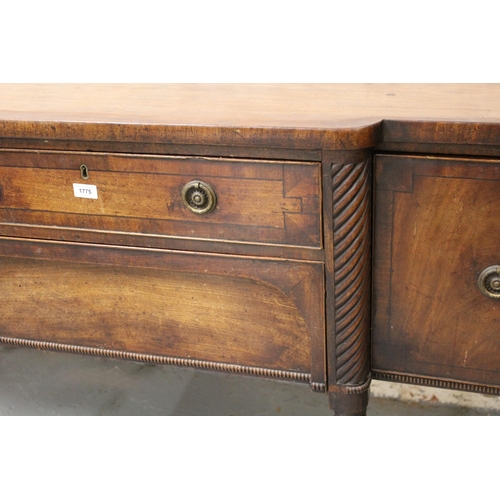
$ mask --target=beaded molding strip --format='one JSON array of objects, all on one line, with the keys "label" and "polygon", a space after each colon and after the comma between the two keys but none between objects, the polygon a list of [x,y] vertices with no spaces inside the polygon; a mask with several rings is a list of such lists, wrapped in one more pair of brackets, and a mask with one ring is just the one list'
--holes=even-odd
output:
[{"label": "beaded molding strip", "polygon": [[158,364],[165,364],[178,366],[221,371],[282,379],[310,383],[313,390],[320,390],[324,391],[325,384],[315,383],[311,383],[311,375],[306,373],[288,371],[245,366],[232,364],[206,361],[156,355],[145,354],[107,349],[79,346],[42,341],[4,337],[0,337],[0,343],[16,346],[27,347],[42,350],[48,350],[78,354],[109,357],[119,359],[135,361]]},{"label": "beaded molding strip", "polygon": [[446,380],[435,379],[410,375],[405,375],[389,373],[372,372],[372,377],[379,380],[388,381],[418,385],[430,386],[438,388],[448,389],[494,395],[500,395],[500,388],[496,387],[481,386],[479,385]]}]

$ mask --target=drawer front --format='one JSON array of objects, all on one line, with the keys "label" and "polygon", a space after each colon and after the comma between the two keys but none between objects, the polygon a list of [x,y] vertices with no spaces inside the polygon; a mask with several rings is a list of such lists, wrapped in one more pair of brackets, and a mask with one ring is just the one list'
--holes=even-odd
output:
[{"label": "drawer front", "polygon": [[[4,224],[21,224],[109,232],[280,245],[321,248],[320,188],[320,163],[230,160],[198,158],[43,152],[19,152],[5,151],[0,153],[0,221]],[[214,211],[202,214],[191,211],[183,201],[183,188],[194,179],[207,183],[215,193],[216,203]],[[83,174],[87,179],[82,178],[81,165],[85,165]],[[85,231],[80,238],[85,241]]]},{"label": "drawer front", "polygon": [[[133,353],[132,360],[151,355],[172,358],[245,367],[258,374],[260,368],[296,373],[299,379],[325,383],[325,347],[323,264],[317,263],[232,257],[169,251],[108,248],[90,245],[20,240],[0,238],[0,295],[0,341],[24,344],[20,341],[49,342],[49,347],[91,353]],[[245,372],[246,368],[232,370]]]},{"label": "drawer front", "polygon": [[478,280],[483,270],[491,266],[500,266],[500,247],[497,236],[500,218],[500,162],[389,156],[379,156],[376,162],[376,201],[374,283],[375,307],[373,341],[373,369],[385,372],[414,374],[490,386],[500,386],[500,299],[490,298],[481,292]]}]

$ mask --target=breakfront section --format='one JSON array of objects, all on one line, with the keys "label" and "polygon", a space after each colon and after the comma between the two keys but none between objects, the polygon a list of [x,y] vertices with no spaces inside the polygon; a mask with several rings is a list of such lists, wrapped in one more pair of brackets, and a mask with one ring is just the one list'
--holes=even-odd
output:
[{"label": "breakfront section", "polygon": [[375,378],[500,395],[500,247],[498,241],[500,214],[499,192],[500,184],[500,161],[493,159],[454,158],[425,156],[377,155],[375,163],[374,282],[372,349],[372,368]]}]

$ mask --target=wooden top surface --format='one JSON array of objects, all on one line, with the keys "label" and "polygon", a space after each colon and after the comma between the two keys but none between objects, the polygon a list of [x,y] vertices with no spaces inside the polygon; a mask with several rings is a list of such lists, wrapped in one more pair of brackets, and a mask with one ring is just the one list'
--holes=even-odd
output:
[{"label": "wooden top surface", "polygon": [[283,84],[39,84],[0,84],[0,137],[167,142],[210,144],[347,149],[372,146],[381,140],[401,142],[446,142],[482,144],[500,144],[500,85],[492,84],[467,85],[463,84]]}]

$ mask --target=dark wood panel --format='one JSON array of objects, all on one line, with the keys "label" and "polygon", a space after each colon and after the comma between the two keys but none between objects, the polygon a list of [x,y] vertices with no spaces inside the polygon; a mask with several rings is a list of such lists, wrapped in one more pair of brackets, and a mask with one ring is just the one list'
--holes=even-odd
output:
[{"label": "dark wood panel", "polygon": [[374,370],[422,375],[486,385],[500,385],[500,301],[487,297],[481,293],[477,285],[479,273],[488,266],[500,264],[500,254],[497,238],[500,209],[498,194],[500,186],[500,162],[430,158],[377,156],[376,214],[375,227],[373,366]]},{"label": "dark wood panel", "polygon": [[[162,157],[96,154],[64,154],[43,152],[25,153],[6,151],[0,153],[0,205],[2,222],[134,233],[204,239],[280,244],[321,248],[320,183],[320,165],[316,163],[274,162],[173,157]],[[201,215],[192,213],[183,205],[181,193],[184,184],[196,179],[204,180],[212,186],[217,194],[217,207],[212,213]],[[97,185],[98,199],[76,198],[73,193],[73,183]],[[87,165],[90,176],[89,180],[81,180],[80,164]]]},{"label": "dark wood panel", "polygon": [[0,336],[183,358],[310,373],[314,383],[325,383],[324,316],[322,303],[324,292],[323,264],[265,259],[240,258],[191,253],[113,248],[109,247],[2,239],[0,243],[1,267],[0,288],[3,300],[0,305]]}]

